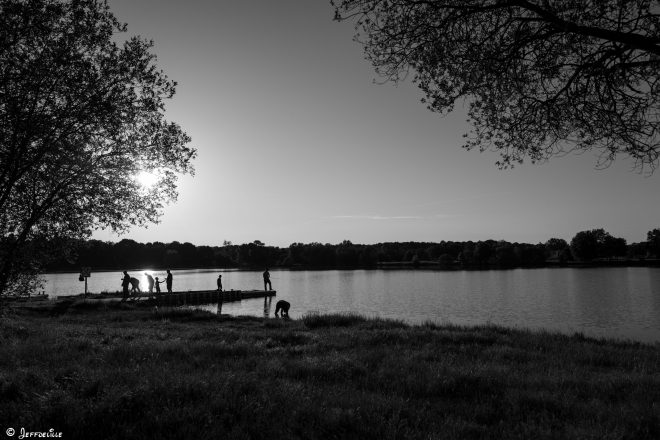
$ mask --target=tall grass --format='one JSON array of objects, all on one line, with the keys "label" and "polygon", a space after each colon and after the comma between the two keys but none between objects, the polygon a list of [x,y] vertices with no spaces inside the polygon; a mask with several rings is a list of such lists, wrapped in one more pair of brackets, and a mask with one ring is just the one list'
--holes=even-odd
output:
[{"label": "tall grass", "polygon": [[486,326],[476,328],[431,325],[407,326],[400,322],[366,318],[356,315],[309,315],[298,321],[219,316],[194,310],[156,309],[131,305],[73,308],[56,316],[33,312],[18,313],[0,321],[0,433],[8,427],[37,431],[60,430],[65,438],[222,438],[237,439],[262,438],[325,439],[329,438],[404,439],[577,438],[648,439],[660,437],[660,384],[658,347]]}]

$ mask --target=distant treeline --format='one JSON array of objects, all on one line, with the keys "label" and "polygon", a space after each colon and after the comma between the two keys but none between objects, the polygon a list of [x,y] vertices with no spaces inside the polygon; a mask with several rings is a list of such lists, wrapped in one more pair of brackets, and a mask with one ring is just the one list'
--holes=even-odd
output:
[{"label": "distant treeline", "polygon": [[338,244],[294,243],[287,248],[268,246],[258,240],[252,243],[237,245],[226,242],[221,246],[196,246],[190,243],[170,242],[139,243],[127,238],[116,243],[91,240],[74,243],[67,255],[53,261],[46,266],[46,270],[77,270],[84,265],[94,269],[157,268],[261,268],[266,267],[311,268],[332,268],[375,267],[381,265],[436,265],[444,267],[478,268],[483,267],[536,267],[584,262],[598,263],[636,261],[660,257],[660,228],[649,231],[646,242],[627,244],[625,239],[614,237],[602,229],[579,232],[569,243],[562,239],[553,238],[543,243],[533,244],[491,240],[459,242],[450,241],[432,242],[393,242],[365,245],[344,241]]}]

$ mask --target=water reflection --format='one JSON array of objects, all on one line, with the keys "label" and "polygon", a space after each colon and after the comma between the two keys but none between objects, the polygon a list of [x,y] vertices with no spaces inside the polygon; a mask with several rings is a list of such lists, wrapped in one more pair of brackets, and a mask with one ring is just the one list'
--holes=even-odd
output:
[{"label": "water reflection", "polygon": [[[529,328],[542,328],[567,332],[580,331],[588,335],[638,339],[645,341],[660,341],[660,268],[601,268],[595,269],[544,268],[532,269],[469,271],[405,270],[325,270],[303,271],[271,270],[272,279],[277,281],[277,299],[284,299],[292,303],[297,318],[311,312],[328,313],[356,312],[364,315],[399,319],[413,323],[432,322],[477,325],[486,323]],[[224,289],[260,290],[263,283],[262,271],[210,270],[173,271],[175,291],[215,289],[217,276],[222,272]],[[272,298],[263,301],[259,298],[214,305],[216,313],[271,317]],[[80,293],[84,287],[78,280],[78,274],[48,274],[45,292],[51,295]],[[89,292],[120,291],[118,272],[91,273]],[[145,269],[133,269],[128,272],[145,273]]]},{"label": "water reflection", "polygon": [[268,296],[270,297],[264,297],[264,312],[263,314],[264,318],[269,318],[272,301],[272,296]]},{"label": "water reflection", "polygon": [[640,277],[640,284],[641,284],[638,288],[641,293],[647,291],[651,292],[655,292],[655,294],[651,296],[651,300],[648,306],[654,311],[656,316],[660,317],[660,270],[653,271],[648,271],[647,276],[645,277]]}]

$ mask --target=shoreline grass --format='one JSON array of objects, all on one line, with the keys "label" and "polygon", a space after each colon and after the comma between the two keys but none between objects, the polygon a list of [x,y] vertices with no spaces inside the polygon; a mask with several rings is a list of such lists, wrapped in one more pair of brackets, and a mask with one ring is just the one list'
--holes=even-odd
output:
[{"label": "shoreline grass", "polygon": [[18,310],[0,319],[0,428],[63,432],[62,438],[269,438],[461,439],[566,438],[650,439],[660,437],[660,347],[651,345],[490,326],[469,327],[429,324],[414,325],[356,315],[307,315],[298,320],[219,316],[196,310],[146,308],[128,304],[95,305],[73,304],[59,310]]}]

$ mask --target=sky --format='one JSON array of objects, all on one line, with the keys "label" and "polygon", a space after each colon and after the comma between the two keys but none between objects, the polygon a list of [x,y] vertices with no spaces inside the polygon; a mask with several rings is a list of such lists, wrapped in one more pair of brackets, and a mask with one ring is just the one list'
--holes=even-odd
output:
[{"label": "sky", "polygon": [[365,244],[395,241],[473,241],[489,239],[536,243],[556,237],[569,241],[578,231],[601,228],[632,243],[646,240],[647,231],[660,227],[660,170],[649,177],[634,171],[632,162],[621,157],[610,168],[596,169],[596,153],[572,154],[541,164],[526,163],[511,170],[500,170],[496,165],[497,153],[462,150],[462,135],[470,130],[461,102],[447,117],[431,112],[421,103],[422,93],[411,82],[384,83],[364,56],[362,45],[352,40],[355,32],[352,23],[333,21],[334,11],[328,0],[108,0],[118,20],[128,23],[128,34],[154,40],[158,66],[178,84],[176,96],[167,103],[166,118],[179,124],[192,138],[191,145],[198,149],[195,177],[181,177],[178,200],[166,208],[159,223],[118,236],[107,230],[97,231],[92,238],[110,241],[128,238],[141,242],[190,242],[196,245],[220,246],[225,240],[238,244],[259,240],[268,245],[286,247],[295,242],[339,243],[344,240]]}]

